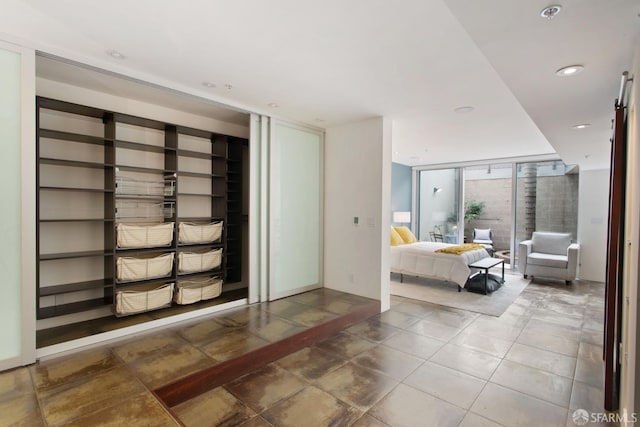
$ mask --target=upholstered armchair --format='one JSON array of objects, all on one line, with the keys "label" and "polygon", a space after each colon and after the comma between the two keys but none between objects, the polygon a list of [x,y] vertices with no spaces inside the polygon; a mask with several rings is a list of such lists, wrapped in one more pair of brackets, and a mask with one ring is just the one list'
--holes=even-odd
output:
[{"label": "upholstered armchair", "polygon": [[520,241],[518,256],[518,268],[525,278],[529,276],[540,276],[564,280],[568,286],[576,276],[579,252],[579,244],[575,243],[571,243],[571,235],[567,233],[539,232],[533,232],[531,240]]}]

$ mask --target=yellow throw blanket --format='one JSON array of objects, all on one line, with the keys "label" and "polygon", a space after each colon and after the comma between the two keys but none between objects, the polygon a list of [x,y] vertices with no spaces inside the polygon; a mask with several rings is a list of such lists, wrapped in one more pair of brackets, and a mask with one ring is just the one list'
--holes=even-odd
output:
[{"label": "yellow throw blanket", "polygon": [[466,243],[460,245],[452,246],[436,250],[435,252],[442,253],[452,254],[456,255],[460,255],[465,252],[478,249],[484,249],[484,245],[473,243]]}]

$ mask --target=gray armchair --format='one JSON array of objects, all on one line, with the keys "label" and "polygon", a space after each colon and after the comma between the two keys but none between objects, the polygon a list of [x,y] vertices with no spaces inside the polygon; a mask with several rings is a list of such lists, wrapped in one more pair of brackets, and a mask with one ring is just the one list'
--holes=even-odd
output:
[{"label": "gray armchair", "polygon": [[579,244],[575,243],[571,244],[571,235],[567,233],[539,232],[532,233],[532,239],[520,242],[518,256],[518,268],[525,278],[529,276],[540,276],[565,280],[567,285],[571,284],[571,280],[575,279],[578,262],[579,250]]}]

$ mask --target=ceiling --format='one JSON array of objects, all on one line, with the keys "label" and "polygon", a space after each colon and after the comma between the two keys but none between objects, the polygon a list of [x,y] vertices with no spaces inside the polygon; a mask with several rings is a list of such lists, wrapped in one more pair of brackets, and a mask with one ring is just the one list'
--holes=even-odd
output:
[{"label": "ceiling", "polygon": [[[257,112],[325,128],[377,116],[392,118],[393,161],[409,165],[464,162],[558,153],[566,163],[578,163],[582,169],[608,168],[610,123],[622,71],[630,69],[635,43],[640,43],[640,3],[636,0],[561,0],[562,12],[550,21],[538,15],[549,3],[539,0],[518,1],[508,0],[407,0],[401,3],[376,0],[278,0],[272,3],[259,0],[191,0],[187,2],[150,0],[95,2],[79,0],[3,0],[0,37],[57,56],[146,82],[189,94],[181,108],[202,111],[225,104],[240,110]],[[108,91],[118,82],[79,76],[63,69],[49,69],[40,61],[37,74],[53,79],[82,81]],[[555,70],[570,64],[583,64],[586,69],[573,77],[557,77]],[[471,112],[455,113],[455,107],[474,106]],[[118,60],[106,53],[113,49],[126,56]],[[578,131],[571,126],[586,122],[592,126]],[[228,120],[243,120],[234,112],[228,112]],[[204,87],[203,82],[215,83],[215,87]]]}]

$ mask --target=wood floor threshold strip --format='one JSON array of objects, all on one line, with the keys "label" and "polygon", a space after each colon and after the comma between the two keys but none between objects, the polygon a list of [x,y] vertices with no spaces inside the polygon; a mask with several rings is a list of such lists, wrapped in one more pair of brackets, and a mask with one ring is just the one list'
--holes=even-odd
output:
[{"label": "wood floor threshold strip", "polygon": [[358,308],[351,312],[277,342],[272,343],[235,358],[218,364],[152,391],[167,407],[173,407],[257,369],[304,348],[324,340],[349,327],[361,321],[380,313],[380,302],[375,302]]}]

